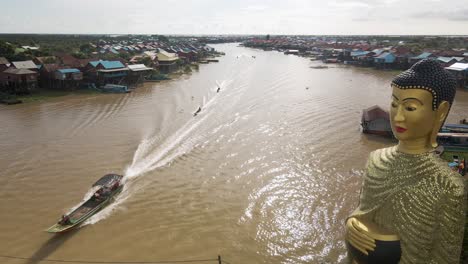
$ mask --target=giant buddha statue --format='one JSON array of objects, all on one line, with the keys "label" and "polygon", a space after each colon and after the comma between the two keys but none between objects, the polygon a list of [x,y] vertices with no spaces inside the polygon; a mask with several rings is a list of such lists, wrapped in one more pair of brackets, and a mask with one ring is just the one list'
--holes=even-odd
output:
[{"label": "giant buddha statue", "polygon": [[454,98],[456,89],[455,80],[436,61],[428,59],[418,62],[408,70],[398,75],[392,82],[392,98],[390,114],[392,130],[399,143],[395,146],[374,151],[369,156],[360,196],[359,206],[346,221],[346,240],[349,256],[353,263],[390,263],[459,263],[464,231],[466,202],[466,191],[463,178],[448,168],[447,163],[432,153],[437,144],[436,137],[448,114]]}]

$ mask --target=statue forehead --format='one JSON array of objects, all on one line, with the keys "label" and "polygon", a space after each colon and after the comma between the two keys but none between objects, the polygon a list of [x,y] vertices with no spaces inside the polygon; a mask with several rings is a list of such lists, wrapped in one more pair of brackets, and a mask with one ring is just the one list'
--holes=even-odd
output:
[{"label": "statue forehead", "polygon": [[392,94],[398,98],[399,100],[403,100],[407,98],[416,98],[422,101],[432,103],[433,98],[432,93],[426,90],[422,89],[401,89],[394,86],[393,85],[393,90]]}]

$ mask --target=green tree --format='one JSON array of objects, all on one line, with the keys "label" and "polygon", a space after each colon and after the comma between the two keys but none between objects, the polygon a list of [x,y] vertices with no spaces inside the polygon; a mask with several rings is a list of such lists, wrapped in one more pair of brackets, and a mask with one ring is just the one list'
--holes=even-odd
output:
[{"label": "green tree", "polygon": [[266,40],[270,40],[270,35],[268,33],[266,36]]},{"label": "green tree", "polygon": [[0,41],[0,57],[5,57],[10,60],[11,60],[14,55],[15,55],[15,51],[13,47],[9,44],[3,41]]},{"label": "green tree", "polygon": [[81,52],[89,54],[87,53],[89,53],[93,51],[93,47],[88,43],[80,45],[80,47],[79,47]]},{"label": "green tree", "polygon": [[168,38],[162,35],[158,35],[157,37],[159,41],[164,42],[169,42]]},{"label": "green tree", "polygon": [[83,59],[87,58],[86,54],[85,54],[82,52],[75,52],[71,55],[74,57],[78,59]]}]

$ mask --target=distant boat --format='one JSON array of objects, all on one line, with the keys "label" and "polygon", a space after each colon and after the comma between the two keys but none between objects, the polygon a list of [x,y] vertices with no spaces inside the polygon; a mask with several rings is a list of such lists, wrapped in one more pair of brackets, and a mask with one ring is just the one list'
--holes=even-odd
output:
[{"label": "distant boat", "polygon": [[361,121],[361,125],[363,129],[363,133],[380,135],[385,136],[393,137],[393,133],[391,127],[389,113],[381,108],[380,106],[375,105],[363,110]]},{"label": "distant boat", "polygon": [[315,66],[310,66],[310,68],[317,69],[325,69],[330,68],[328,66],[324,65],[319,65]]},{"label": "distant boat", "polygon": [[63,215],[61,220],[56,224],[50,227],[46,232],[55,233],[61,233],[69,230],[79,225],[102,209],[110,203],[118,193],[120,193],[123,187],[122,181],[123,177],[122,175],[112,174],[107,174],[94,183],[92,187],[98,188],[94,195],[70,213]]},{"label": "distant boat", "polygon": [[194,112],[193,116],[197,116],[197,114],[201,112],[201,111],[202,110],[200,106],[195,113]]},{"label": "distant boat", "polygon": [[439,132],[454,133],[468,133],[468,124],[447,124],[443,125]]},{"label": "distant boat", "polygon": [[130,91],[128,88],[128,86],[112,84],[107,84],[103,86],[99,89],[103,92],[110,93],[130,93]]}]

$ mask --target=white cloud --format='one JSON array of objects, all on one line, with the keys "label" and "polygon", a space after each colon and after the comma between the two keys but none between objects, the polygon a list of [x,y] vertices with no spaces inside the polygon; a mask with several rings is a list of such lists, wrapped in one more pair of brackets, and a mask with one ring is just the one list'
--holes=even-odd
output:
[{"label": "white cloud", "polygon": [[2,12],[8,16],[0,16],[0,32],[9,33],[123,33],[188,34],[394,34],[468,34],[468,28],[465,24],[468,19],[468,11],[465,0],[451,0],[449,6],[445,1],[433,0],[414,0],[410,1],[394,0],[334,0],[330,1],[314,0],[238,0],[234,1],[222,0],[194,0],[190,1],[168,0],[83,0],[75,1],[53,0],[17,0],[2,2]]}]

